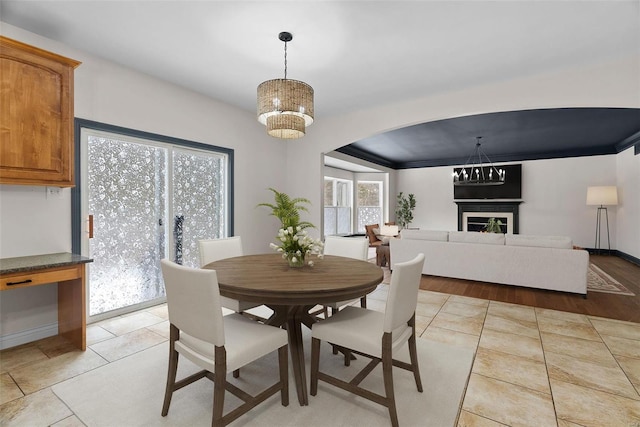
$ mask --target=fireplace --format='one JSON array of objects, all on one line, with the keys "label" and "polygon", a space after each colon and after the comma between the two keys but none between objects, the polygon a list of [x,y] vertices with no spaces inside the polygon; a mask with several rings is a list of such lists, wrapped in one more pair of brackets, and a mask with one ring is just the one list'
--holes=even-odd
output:
[{"label": "fireplace", "polygon": [[503,224],[503,232],[511,234],[519,234],[519,206],[522,201],[457,201],[458,209],[458,231],[482,231],[489,218],[493,218],[500,219]]},{"label": "fireplace", "polygon": [[513,234],[513,214],[509,212],[464,212],[463,214],[462,231],[472,231],[479,232],[484,231],[488,221],[491,217],[501,221],[501,232],[504,233]]}]

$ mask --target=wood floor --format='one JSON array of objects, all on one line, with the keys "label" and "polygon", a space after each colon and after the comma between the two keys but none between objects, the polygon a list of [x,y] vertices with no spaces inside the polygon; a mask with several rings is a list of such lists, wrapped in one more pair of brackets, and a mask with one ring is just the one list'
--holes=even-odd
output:
[{"label": "wood floor", "polygon": [[561,292],[479,282],[433,276],[423,276],[420,289],[491,300],[597,316],[640,323],[640,266],[615,256],[597,255],[590,255],[590,261],[629,289],[636,296],[625,296],[599,292],[589,292],[586,299],[579,295]]}]

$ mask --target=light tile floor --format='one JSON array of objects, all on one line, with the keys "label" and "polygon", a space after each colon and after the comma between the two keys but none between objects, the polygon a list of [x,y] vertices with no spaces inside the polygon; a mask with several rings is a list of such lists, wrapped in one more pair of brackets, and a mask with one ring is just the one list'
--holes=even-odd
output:
[{"label": "light tile floor", "polygon": [[[457,425],[461,426],[599,426],[640,427],[640,324],[420,290],[416,321],[421,338],[475,350],[476,354]],[[53,337],[5,350],[0,353],[0,425],[36,426],[40,425],[79,426],[84,425],[51,391],[51,385],[148,348],[168,339],[168,325],[166,304],[89,325],[87,332],[88,350],[84,352],[73,350],[61,338]],[[387,292],[386,284],[368,296],[368,308],[383,310]]]}]

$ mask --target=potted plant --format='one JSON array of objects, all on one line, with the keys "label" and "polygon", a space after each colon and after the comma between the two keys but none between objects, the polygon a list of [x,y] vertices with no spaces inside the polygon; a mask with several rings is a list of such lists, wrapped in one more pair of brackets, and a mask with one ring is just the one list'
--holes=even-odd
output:
[{"label": "potted plant", "polygon": [[[304,266],[306,257],[311,254],[321,254],[323,246],[322,240],[314,239],[308,235],[306,228],[315,228],[314,225],[306,221],[300,221],[300,211],[308,212],[308,208],[302,204],[310,204],[310,200],[303,198],[292,198],[285,193],[280,192],[272,188],[268,189],[274,193],[274,204],[268,203],[261,203],[257,206],[264,206],[271,209],[271,214],[280,220],[281,227],[276,238],[279,244],[271,243],[270,247],[281,253],[283,258],[286,259],[291,267],[300,267]],[[313,265],[313,261],[308,261],[309,266]]]},{"label": "potted plant", "polygon": [[401,191],[397,196],[397,201],[395,213],[398,224],[401,228],[407,228],[413,219],[413,211],[416,206],[416,201],[413,193],[406,196]]},{"label": "potted plant", "polygon": [[502,233],[502,226],[503,224],[501,220],[492,217],[488,219],[487,223],[484,228],[485,231],[491,233]]}]

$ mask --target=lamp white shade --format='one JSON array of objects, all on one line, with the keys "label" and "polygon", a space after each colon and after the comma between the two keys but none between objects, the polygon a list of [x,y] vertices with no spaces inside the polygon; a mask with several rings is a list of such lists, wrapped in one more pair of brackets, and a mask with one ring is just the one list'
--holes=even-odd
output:
[{"label": "lamp white shade", "polygon": [[600,206],[607,205],[614,206],[618,204],[617,191],[617,186],[594,186],[592,187],[588,187],[587,192],[587,205],[596,205]]}]

